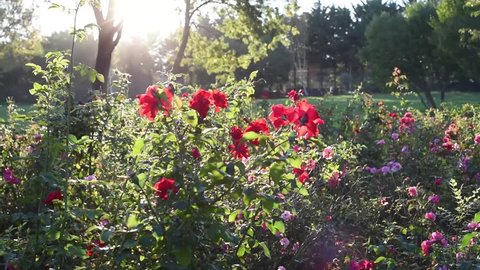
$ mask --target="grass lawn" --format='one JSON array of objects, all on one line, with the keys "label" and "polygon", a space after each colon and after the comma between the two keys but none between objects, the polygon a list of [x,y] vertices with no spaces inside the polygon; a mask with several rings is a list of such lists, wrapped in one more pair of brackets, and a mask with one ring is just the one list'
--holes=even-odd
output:
[{"label": "grass lawn", "polygon": [[[480,103],[480,93],[470,92],[448,92],[446,95],[446,99],[445,106],[450,107],[457,107],[467,103],[479,105]],[[339,109],[346,108],[352,96],[350,95],[341,95],[337,96],[317,97],[310,97],[308,98],[311,103],[315,104],[319,107],[335,108]],[[373,95],[376,101],[383,101],[388,107],[396,106],[400,106],[400,100],[387,93],[378,93]],[[418,97],[410,96],[407,98],[410,102],[410,106],[421,110],[425,108]],[[0,103],[0,118],[5,118],[7,109],[5,103]],[[267,101],[271,104],[276,104],[283,103],[287,100],[286,99],[270,99]],[[19,108],[27,111],[31,108],[31,104],[17,104]],[[440,92],[434,92],[433,94],[437,105],[439,105],[440,97]]]},{"label": "grass lawn", "polygon": [[[457,107],[467,103],[479,105],[480,103],[480,93],[470,92],[447,92],[444,105],[448,107]],[[316,97],[310,97],[308,98],[310,102],[319,106],[331,108],[346,108],[352,96],[350,95],[337,95],[339,96]],[[400,107],[400,99],[386,93],[378,93],[373,95],[375,101],[381,101],[390,107],[395,106]],[[410,103],[409,106],[420,110],[425,109],[418,96],[408,96],[407,99]],[[433,95],[437,105],[440,105],[440,92],[434,92]],[[272,99],[268,101],[272,104],[284,103],[286,99]]]}]

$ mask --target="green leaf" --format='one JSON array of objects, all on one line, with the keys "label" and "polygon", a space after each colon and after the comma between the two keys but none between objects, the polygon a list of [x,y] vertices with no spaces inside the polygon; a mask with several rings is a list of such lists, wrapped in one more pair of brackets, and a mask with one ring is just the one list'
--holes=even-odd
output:
[{"label": "green leaf", "polygon": [[245,245],[241,245],[238,250],[237,252],[237,256],[239,257],[243,257],[246,251],[245,247],[243,246]]},{"label": "green leaf", "polygon": [[479,212],[475,214],[474,218],[474,222],[476,223],[480,223],[480,212]]},{"label": "green leaf", "polygon": [[266,257],[268,257],[270,260],[271,256],[269,249],[266,244],[265,242],[260,242],[259,244],[263,249],[263,251]]},{"label": "green leaf", "polygon": [[262,200],[262,206],[263,210],[269,213],[273,210],[275,203],[275,202],[272,198],[268,197],[263,197]]},{"label": "green leaf", "polygon": [[300,192],[298,193],[304,196],[308,196],[309,194],[308,190],[304,187],[302,187],[304,186],[300,187],[298,192]]},{"label": "green leaf", "polygon": [[145,140],[142,138],[138,138],[135,142],[133,148],[133,149],[130,155],[133,157],[134,157],[138,156],[141,152],[142,148],[143,150]]},{"label": "green leaf", "polygon": [[274,228],[275,228],[282,233],[285,233],[285,226],[283,221],[275,221],[274,224]]},{"label": "green leaf", "polygon": [[104,231],[100,234],[100,240],[103,242],[108,242],[111,238],[113,236],[113,232],[108,230]]},{"label": "green leaf", "polygon": [[385,258],[387,257],[381,256],[377,258],[374,262],[376,264],[377,264],[387,259]]},{"label": "green leaf", "polygon": [[103,83],[105,82],[104,75],[99,73],[96,73],[96,79],[102,83]]},{"label": "green leaf", "polygon": [[285,168],[285,163],[281,162],[276,162],[272,164],[270,168],[270,176],[273,180],[276,184],[277,183],[283,179],[283,176]]},{"label": "green leaf", "polygon": [[249,79],[251,81],[252,81],[257,77],[258,71],[257,69],[256,71],[254,71],[250,74]]},{"label": "green leaf", "polygon": [[89,74],[88,74],[90,82],[93,83],[96,81],[97,76],[97,72],[94,70],[92,68],[89,72]]},{"label": "green leaf", "polygon": [[143,188],[145,185],[147,177],[146,174],[142,173],[137,175],[136,176],[138,180],[138,183],[137,183],[139,187]]},{"label": "green leaf", "polygon": [[255,132],[251,131],[250,132],[246,132],[243,136],[244,139],[247,140],[254,140],[259,138],[260,136],[261,135]]},{"label": "green leaf", "polygon": [[131,213],[128,217],[127,222],[127,227],[130,229],[134,228],[138,226],[139,222],[136,215],[132,214]]},{"label": "green leaf", "polygon": [[302,162],[302,160],[298,158],[297,158],[289,157],[291,158],[287,158],[287,161],[292,167],[297,168],[301,168]]},{"label": "green leaf", "polygon": [[461,248],[465,248],[470,244],[470,240],[478,234],[473,232],[471,233],[469,233],[465,235],[464,236],[461,243]]},{"label": "green leaf", "polygon": [[235,211],[231,213],[228,217],[228,222],[234,222],[236,219],[238,215],[241,211],[242,210],[235,210]]},{"label": "green leaf", "polygon": [[193,127],[196,127],[198,124],[198,117],[196,111],[191,110],[183,114],[183,118],[185,122],[186,122]]}]

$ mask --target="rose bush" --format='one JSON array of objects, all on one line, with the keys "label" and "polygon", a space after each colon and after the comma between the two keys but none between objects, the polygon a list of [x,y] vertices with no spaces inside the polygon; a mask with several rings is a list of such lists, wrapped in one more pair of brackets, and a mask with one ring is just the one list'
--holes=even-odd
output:
[{"label": "rose bush", "polygon": [[10,103],[8,117],[0,123],[0,162],[3,203],[0,209],[0,264],[7,269],[298,269],[474,269],[479,267],[480,195],[480,118],[477,107],[467,105],[462,108],[435,110],[424,113],[408,108],[389,108],[381,103],[375,104],[369,95],[357,93],[345,113],[312,104],[295,91],[290,91],[285,103],[259,106],[253,99],[253,78],[210,89],[201,89],[175,84],[151,86],[134,100],[129,100],[123,92],[107,95],[94,95],[89,103],[78,105],[72,104],[66,71],[68,63],[63,54],[48,54],[46,67],[33,66],[34,72],[44,78],[44,84],[36,83],[31,91],[38,99],[32,112],[23,115]]}]

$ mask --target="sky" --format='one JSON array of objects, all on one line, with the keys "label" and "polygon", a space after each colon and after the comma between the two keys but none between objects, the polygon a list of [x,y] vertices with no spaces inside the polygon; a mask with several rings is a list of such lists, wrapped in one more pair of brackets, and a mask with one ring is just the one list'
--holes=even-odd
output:
[{"label": "sky", "polygon": [[[180,26],[181,22],[179,19],[181,16],[176,6],[180,0],[120,0],[121,6],[119,11],[122,17],[125,17],[123,36],[130,38],[144,37],[148,34],[156,34],[163,37],[167,36]],[[71,29],[73,26],[73,17],[66,12],[59,9],[49,9],[48,6],[42,6],[37,11],[37,19],[40,30],[43,35],[49,35],[55,32]],[[94,23],[93,13],[90,7],[85,6],[80,9],[78,17],[78,26],[86,25],[90,23]],[[353,5],[361,3],[361,0],[321,0],[322,6],[335,5],[349,8]],[[300,7],[300,12],[307,12],[311,10],[317,0],[297,0]],[[78,1],[66,0],[57,0],[54,2],[62,4],[74,10],[74,3]]]}]

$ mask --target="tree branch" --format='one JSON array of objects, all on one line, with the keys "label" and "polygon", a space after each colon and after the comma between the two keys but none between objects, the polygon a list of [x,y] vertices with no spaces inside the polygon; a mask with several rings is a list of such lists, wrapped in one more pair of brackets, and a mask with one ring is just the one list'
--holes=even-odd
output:
[{"label": "tree branch", "polygon": [[116,2],[118,1],[114,0],[109,0],[109,3],[107,15],[107,20],[113,20],[115,18]]},{"label": "tree branch", "polygon": [[208,0],[204,2],[197,6],[198,7],[193,8],[191,12],[189,12],[189,16],[190,18],[193,17],[194,14],[201,8],[206,5],[214,2],[214,0]]},{"label": "tree branch", "polygon": [[117,34],[114,41],[113,40],[112,53],[113,51],[113,50],[118,44],[121,38],[123,30],[123,21],[118,25],[116,27],[116,32]]},{"label": "tree branch", "polygon": [[94,5],[92,5],[92,6],[97,23],[99,26],[105,22],[105,18],[104,18],[103,14],[99,8]]}]

